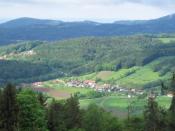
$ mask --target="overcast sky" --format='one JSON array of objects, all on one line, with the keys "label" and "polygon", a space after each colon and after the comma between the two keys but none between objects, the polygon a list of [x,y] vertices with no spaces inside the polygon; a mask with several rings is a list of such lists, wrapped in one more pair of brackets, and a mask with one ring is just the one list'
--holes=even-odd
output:
[{"label": "overcast sky", "polygon": [[0,20],[4,20],[17,18],[22,17],[29,17],[47,19],[55,19],[67,21],[75,21],[88,20],[104,22],[111,22],[119,20],[135,20],[152,19],[156,18],[170,14],[175,13],[175,0],[0,0]]}]

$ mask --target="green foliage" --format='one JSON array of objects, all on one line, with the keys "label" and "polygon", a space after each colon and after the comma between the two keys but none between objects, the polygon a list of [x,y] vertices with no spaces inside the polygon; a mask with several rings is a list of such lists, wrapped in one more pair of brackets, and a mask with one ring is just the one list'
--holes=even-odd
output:
[{"label": "green foliage", "polygon": [[76,130],[80,130],[81,126],[81,123],[82,119],[81,112],[79,106],[78,98],[76,96],[72,96],[63,103],[61,103],[57,101],[53,100],[49,107],[48,114],[48,126],[49,130],[54,131],[59,131]]},{"label": "green foliage", "polygon": [[167,127],[167,131],[174,131],[175,127],[175,113],[171,111],[168,111],[166,118]]},{"label": "green foliage", "polygon": [[31,42],[29,41],[25,41],[27,42],[22,42],[17,44],[7,45],[9,46],[4,46],[0,48],[0,55],[10,54],[11,53],[15,54],[27,51],[29,51],[34,48],[40,45],[41,44],[43,44],[43,42],[39,41],[35,41]]},{"label": "green foliage", "polygon": [[130,118],[130,120],[126,120],[123,122],[124,130],[125,131],[145,131],[145,130],[144,126],[145,127],[144,123],[145,125],[144,120],[145,119],[138,117],[134,117]]},{"label": "green foliage", "polygon": [[174,72],[172,78],[171,82],[170,89],[173,93],[175,96],[175,74]]},{"label": "green foliage", "polygon": [[161,95],[166,95],[167,93],[167,87],[163,84],[165,83],[161,82]]},{"label": "green foliage", "polygon": [[31,82],[44,80],[48,80],[57,77],[62,76],[58,73],[55,74],[52,70],[51,68],[46,65],[39,64],[35,64],[28,62],[23,61],[19,61],[7,60],[9,61],[4,60],[0,60],[0,67],[1,65],[0,72],[0,84],[5,83],[7,83],[9,81],[14,82],[12,83]]},{"label": "green foliage", "polygon": [[90,104],[84,116],[83,122],[83,126],[86,131],[120,131],[121,129],[121,125],[119,124],[117,119],[111,116],[103,110],[97,107],[96,105],[92,104],[91,106]]},{"label": "green foliage", "polygon": [[[147,85],[147,87],[153,86],[158,84],[156,80],[159,80],[159,75],[164,78],[170,71],[174,70],[174,64],[175,46],[174,42],[167,44],[162,44],[162,42],[153,38],[156,36],[145,36],[139,35],[141,36],[117,37],[90,37],[67,40],[52,43],[42,42],[24,42],[20,44],[8,46],[4,47],[0,49],[0,56],[3,60],[0,61],[0,66],[2,67],[0,70],[1,77],[2,82],[11,81],[16,81],[17,83],[26,82],[40,81],[55,78],[62,76],[69,76],[80,75],[90,73],[97,71],[117,71],[120,69],[133,69],[133,70],[127,72],[123,77],[130,77],[118,82],[125,83],[128,85],[139,86],[143,86]],[[138,85],[135,81],[140,81],[140,74],[146,73],[151,74],[146,80],[142,80]],[[140,67],[141,70],[135,70],[132,67]],[[10,75],[10,71],[14,71],[13,75]],[[148,64],[149,68],[145,68]],[[114,78],[115,82],[118,80]],[[145,67],[142,69],[143,65]],[[117,77],[120,79],[122,77]],[[132,75],[136,74],[136,76]],[[151,83],[151,85],[147,84]],[[159,36],[155,37],[158,38]]]},{"label": "green foliage", "polygon": [[168,113],[168,120],[167,118],[168,124],[168,129],[169,131],[173,131],[175,128],[175,121],[174,123],[175,119],[175,74],[174,72],[170,83],[170,89],[169,89],[172,93],[173,97],[171,103]]},{"label": "green foliage", "polygon": [[158,106],[158,103],[154,101],[154,98],[149,98],[148,100],[148,104],[145,108],[144,116],[145,120],[145,125],[146,131],[164,131],[166,127],[165,118],[166,113],[162,108]]},{"label": "green foliage", "polygon": [[4,89],[4,90],[0,95],[0,130],[5,131],[17,131],[18,127],[18,110],[19,112],[16,98],[16,90],[15,86],[11,85],[12,84],[8,84]]},{"label": "green foliage", "polygon": [[104,92],[100,92],[92,91],[88,93],[86,97],[91,99],[95,98],[99,98],[105,96],[105,93]]},{"label": "green foliage", "polygon": [[[12,85],[8,85],[1,91],[0,89],[0,130],[5,131],[52,131],[174,131],[175,127],[174,124],[175,118],[175,114],[172,109],[166,110],[159,106],[157,102],[152,98],[150,97],[146,106],[145,105],[144,118],[140,113],[137,117],[133,116],[130,116],[130,119],[119,119],[115,116],[108,112],[111,110],[106,111],[102,108],[98,106],[100,106],[100,99],[97,100],[99,105],[93,104],[89,105],[86,110],[81,110],[79,106],[79,101],[77,96],[71,96],[69,99],[60,101],[53,100],[53,101],[45,106],[47,97],[43,94],[37,93],[27,89],[22,89],[18,90],[16,96],[16,88]],[[122,107],[128,106],[127,102],[125,102],[129,100],[123,98],[122,102],[118,101],[121,99],[116,99],[116,97],[112,99],[107,99],[105,97],[102,99],[106,99],[106,103],[103,101],[104,105],[111,105],[111,109],[116,104]],[[143,103],[134,102],[135,107],[139,105],[143,107]],[[161,100],[160,97],[157,101]],[[131,98],[134,100],[136,98]]]},{"label": "green foliage", "polygon": [[47,131],[47,127],[45,117],[46,117],[45,114],[46,114],[44,109],[38,100],[37,96],[36,92],[35,94],[32,90],[23,90],[17,95],[17,99],[19,107],[19,130],[22,131],[40,131]]},{"label": "green foliage", "polygon": [[48,112],[48,119],[47,117],[48,121],[48,129],[51,131],[66,131],[65,115],[64,105],[61,103],[54,100],[53,100],[49,107]]},{"label": "green foliage", "polygon": [[107,95],[107,93],[101,92],[91,91],[87,92],[89,93],[83,94],[79,92],[75,93],[76,94],[78,98],[83,99],[87,99],[100,98]]},{"label": "green foliage", "polygon": [[39,99],[40,105],[42,105],[44,108],[47,104],[48,97],[45,95],[42,94],[44,93],[39,92],[37,98],[38,96],[38,101]]},{"label": "green foliage", "polygon": [[2,108],[3,104],[2,94],[2,90],[0,88],[0,128],[2,128],[3,119],[5,118],[2,118],[2,114],[3,112]]},{"label": "green foliage", "polygon": [[73,97],[72,95],[70,98],[66,100],[64,109],[65,109],[66,114],[65,115],[65,120],[67,129],[69,129],[81,127],[81,119],[82,121],[81,116],[79,105],[78,97],[76,96]]}]

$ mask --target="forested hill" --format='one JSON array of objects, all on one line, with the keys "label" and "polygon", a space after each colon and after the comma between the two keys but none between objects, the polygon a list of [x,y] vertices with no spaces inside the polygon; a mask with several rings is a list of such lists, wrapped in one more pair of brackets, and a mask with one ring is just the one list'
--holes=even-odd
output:
[{"label": "forested hill", "polygon": [[[151,85],[156,85],[161,79],[165,79],[170,73],[174,71],[175,63],[175,37],[171,36],[132,36],[128,37],[87,37],[75,39],[66,40],[57,42],[44,42],[34,41],[32,42],[28,41],[16,44],[15,45],[3,46],[0,49],[0,79],[1,83],[9,81],[18,82],[30,82],[46,80],[57,78],[63,76],[77,76],[90,73],[102,71],[109,71],[120,72],[120,70],[124,69],[128,70],[123,77],[127,79],[123,81],[126,83],[128,82],[128,85],[134,84],[134,79],[139,82],[139,79],[145,82],[140,84],[139,86],[149,87],[151,83]],[[152,81],[144,81],[148,78]]]},{"label": "forested hill", "polygon": [[168,15],[170,16],[163,17],[158,19],[145,21],[120,21],[109,24],[110,23],[100,23],[88,21],[78,22],[67,22],[52,20],[43,20],[28,18],[23,18],[17,19],[1,24],[0,25],[0,45],[19,41],[28,40],[38,40],[53,41],[65,39],[69,38],[73,38],[85,36],[113,36],[118,35],[123,36],[136,34],[143,33],[155,34],[160,33],[175,33],[175,27],[174,23],[175,19],[175,15]]}]

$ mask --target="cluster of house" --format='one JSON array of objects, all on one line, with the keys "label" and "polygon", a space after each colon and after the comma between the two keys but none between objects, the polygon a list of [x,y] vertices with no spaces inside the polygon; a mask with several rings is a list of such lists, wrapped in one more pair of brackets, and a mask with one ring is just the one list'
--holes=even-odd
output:
[{"label": "cluster of house", "polygon": [[35,82],[31,84],[33,85],[31,86],[40,87],[42,86],[42,82]]},{"label": "cluster of house", "polygon": [[20,54],[20,55],[27,56],[35,55],[36,53],[32,50],[28,51],[22,52],[18,54],[19,53],[11,53],[7,55],[0,56],[0,60],[4,60],[8,58],[10,56],[16,56]]},{"label": "cluster of house", "polygon": [[71,80],[67,82],[67,86],[70,87],[78,87],[85,88],[86,87],[91,88],[95,88],[96,86],[96,82],[92,80],[78,81],[80,80]]},{"label": "cluster of house", "polygon": [[0,60],[3,60],[7,57],[4,56],[0,56]]},{"label": "cluster of house", "polygon": [[[56,79],[58,80],[53,81],[53,83],[58,84],[63,83],[61,84],[66,84],[66,86],[71,87],[86,88],[90,88],[96,90],[94,91],[103,92],[118,92],[122,94],[128,94],[129,99],[130,98],[136,95],[141,95],[145,92],[142,90],[131,88],[130,89],[128,88],[121,87],[118,85],[102,84],[97,84],[95,81],[91,80],[86,80],[82,81],[78,80],[71,80],[67,82],[63,81],[64,80],[60,80]],[[34,86],[35,87],[42,87],[42,82],[36,82],[31,84]],[[157,96],[153,93],[149,93],[148,97],[150,98],[154,98]],[[173,93],[172,92],[168,92],[166,95],[166,96],[171,97],[173,97]]]},{"label": "cluster of house", "polygon": [[94,91],[103,92],[118,92],[127,93],[129,92],[131,94],[136,94],[140,95],[144,93],[143,90],[130,89],[121,87],[118,85],[103,84],[101,85],[102,84],[97,84],[95,81],[91,80],[86,80],[82,81],[78,80],[71,80],[67,82],[67,86],[70,87],[75,87],[86,88],[90,88],[96,90]]}]

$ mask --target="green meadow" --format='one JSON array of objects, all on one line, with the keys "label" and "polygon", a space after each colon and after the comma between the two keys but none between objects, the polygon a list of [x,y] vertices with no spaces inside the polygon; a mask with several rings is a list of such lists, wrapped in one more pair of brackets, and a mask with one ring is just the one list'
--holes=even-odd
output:
[{"label": "green meadow", "polygon": [[[138,115],[142,113],[147,102],[147,98],[141,98],[138,96],[136,96],[132,98],[128,98],[127,95],[120,93],[113,93],[103,97],[97,98],[88,99],[86,98],[80,98],[79,103],[80,101],[80,106],[82,109],[86,109],[90,104],[95,104],[107,111],[112,113],[112,114],[121,118],[126,118],[128,114],[128,105],[131,108],[130,115],[134,116]],[[48,92],[48,95],[57,99],[65,99],[69,97],[70,97],[70,95],[78,92],[85,95],[94,90],[87,88],[83,88],[69,87],[65,86],[63,82],[58,84],[54,81],[47,81],[42,83],[42,88],[52,89]],[[156,98],[156,100],[159,104],[161,106],[166,109],[168,109],[170,105],[171,101],[171,98],[166,96],[160,96]],[[101,73],[95,74],[99,76],[99,74],[101,75],[104,73],[110,74],[109,73],[111,72],[99,72]],[[92,74],[84,76],[85,77],[95,76],[96,75]],[[113,73],[116,77],[117,75],[112,72],[110,73]],[[126,71],[122,70],[120,73],[123,71],[124,72]]]},{"label": "green meadow", "polygon": [[175,40],[175,38],[174,37],[170,38],[172,37],[166,38],[162,38],[164,37],[160,38],[162,37],[159,38],[155,38],[155,39],[160,41],[166,44],[172,42],[174,42]]},{"label": "green meadow", "polygon": [[162,70],[155,69],[157,68],[155,67],[161,64],[166,60],[171,60],[171,57],[163,57],[165,58],[161,58],[147,65],[141,67],[137,66],[136,66],[129,68],[121,69],[117,71],[102,71],[89,74],[76,77],[65,78],[65,80],[71,80],[69,79],[80,80],[95,80],[98,84],[102,83],[117,84],[124,87],[133,88],[142,88],[150,86],[154,87],[161,84],[160,83],[160,82],[168,79],[171,77],[171,72],[168,72],[164,73],[163,75],[163,70],[165,70],[167,71],[167,68],[172,65],[164,65],[160,67]]},{"label": "green meadow", "polygon": [[[100,98],[92,99],[88,99],[80,100],[80,107],[83,108],[87,108],[89,104],[96,104],[100,107],[112,113],[117,116],[122,117],[120,118],[125,118],[128,114],[127,115],[128,110],[128,106],[131,105],[131,115],[137,115],[144,111],[144,106],[146,105],[147,101],[146,97],[145,99],[131,98],[128,99],[127,96],[124,96],[116,95],[114,96],[108,96]],[[161,106],[166,109],[168,109],[170,105],[171,101],[171,98],[164,96],[159,96],[161,97],[157,97],[156,100],[159,104]]]},{"label": "green meadow", "polygon": [[[67,87],[65,82],[73,79],[78,80],[95,80],[100,79],[100,83],[109,83],[112,81],[111,80],[117,83],[123,84],[127,85],[139,85],[134,87],[142,88],[142,87],[145,83],[149,83],[158,79],[168,79],[168,74],[165,78],[165,76],[160,76],[159,72],[154,72],[153,69],[154,66],[162,60],[158,60],[160,61],[152,63],[151,64],[144,67],[145,68],[138,67],[134,67],[127,69],[122,69],[116,72],[114,71],[105,71],[97,72],[77,77],[70,77],[59,80],[58,79],[54,80],[47,81],[42,83],[42,88],[45,88],[50,89],[47,93],[48,95],[57,99],[64,99],[69,98],[71,94],[74,94],[78,92],[82,95],[87,95],[88,93],[93,91],[93,89],[87,88]],[[147,98],[142,99],[137,96],[128,99],[127,95],[118,93],[113,93],[103,97],[90,99],[85,98],[81,98],[79,102],[80,102],[80,106],[83,110],[87,108],[89,104],[95,104],[109,112],[113,113],[113,114],[122,118],[126,118],[128,114],[128,108],[129,104],[132,109],[130,114],[133,115],[137,115],[142,113],[145,106],[147,102]],[[164,108],[168,109],[170,105],[171,100],[172,99],[166,96],[161,96],[156,98],[156,100],[159,104],[161,106]]]}]

